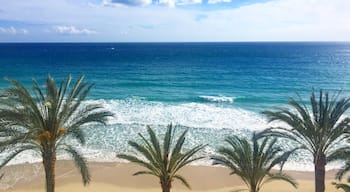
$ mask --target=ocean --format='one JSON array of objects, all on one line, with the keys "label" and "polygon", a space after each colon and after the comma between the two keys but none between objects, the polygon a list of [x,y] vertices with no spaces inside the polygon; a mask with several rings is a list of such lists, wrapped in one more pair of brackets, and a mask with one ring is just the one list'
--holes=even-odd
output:
[{"label": "ocean", "polygon": [[[281,42],[267,42],[253,43],[22,43],[0,44],[0,77],[7,77],[18,80],[27,86],[32,86],[33,77],[43,85],[48,74],[59,80],[71,74],[76,80],[80,75],[85,75],[86,82],[96,83],[86,102],[99,102],[115,114],[106,127],[93,125],[86,126],[87,145],[80,148],[89,159],[95,161],[120,161],[115,154],[128,152],[132,149],[127,144],[127,140],[138,140],[137,133],[145,133],[146,125],[150,125],[160,134],[164,133],[167,124],[172,123],[177,126],[178,132],[189,128],[186,148],[199,144],[209,144],[201,154],[206,155],[213,154],[218,146],[224,145],[223,139],[230,135],[250,136],[252,132],[262,130],[270,126],[261,112],[277,106],[287,106],[288,98],[300,96],[307,103],[312,89],[322,89],[332,92],[341,91],[342,96],[350,96],[350,43],[333,42],[297,42],[293,43]],[[311,154],[299,153],[286,165],[286,169],[297,170],[313,170]],[[11,163],[35,162],[41,160],[37,154],[25,153]],[[0,90],[10,85],[4,80],[0,80]],[[207,158],[198,164],[210,165],[211,161]],[[283,143],[287,149],[292,143]]]}]

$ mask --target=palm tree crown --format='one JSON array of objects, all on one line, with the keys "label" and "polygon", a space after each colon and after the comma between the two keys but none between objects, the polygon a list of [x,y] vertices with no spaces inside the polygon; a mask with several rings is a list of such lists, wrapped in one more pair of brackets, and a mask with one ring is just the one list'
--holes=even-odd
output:
[{"label": "palm tree crown", "polygon": [[[226,138],[225,141],[228,145],[227,147],[220,147],[218,150],[218,154],[210,158],[213,160],[213,165],[222,165],[228,168],[232,171],[231,174],[235,174],[240,177],[247,186],[250,192],[258,192],[265,183],[275,180],[282,180],[288,182],[296,188],[297,184],[294,179],[287,175],[282,173],[282,168],[284,164],[289,157],[295,150],[283,152],[281,148],[276,145],[277,140],[276,138],[270,139],[265,137],[260,144],[254,132],[251,141],[244,138],[240,138],[237,136],[231,136]],[[280,172],[275,172],[271,170],[277,165],[280,165]]]},{"label": "palm tree crown", "polygon": [[54,192],[54,186],[56,151],[63,151],[69,154],[73,158],[76,165],[80,170],[84,185],[90,182],[90,176],[86,161],[78,150],[72,144],[65,142],[68,138],[76,140],[80,144],[85,144],[85,138],[81,127],[89,123],[106,123],[107,117],[113,115],[109,112],[104,110],[100,104],[88,104],[82,103],[93,86],[93,84],[84,83],[82,75],[71,88],[71,76],[57,84],[51,76],[48,75],[45,86],[43,90],[35,80],[33,90],[29,90],[17,81],[9,79],[8,80],[12,86],[6,89],[1,93],[0,102],[0,149],[9,153],[1,163],[0,168],[5,165],[17,155],[24,151],[33,150],[39,153],[43,160],[46,178],[46,187],[47,191]]},{"label": "palm tree crown", "polygon": [[[184,131],[176,141],[175,146],[173,142],[174,140],[174,134],[175,130],[171,124],[168,125],[166,133],[164,137],[162,145],[154,132],[148,125],[147,127],[147,131],[149,135],[149,140],[145,138],[142,134],[138,134],[142,140],[142,143],[138,143],[133,141],[129,141],[129,145],[135,149],[138,154],[136,155],[119,154],[118,157],[129,161],[137,164],[147,169],[147,171],[140,171],[135,173],[134,175],[147,174],[155,176],[159,178],[161,186],[163,192],[169,192],[171,188],[172,181],[176,179],[182,182],[186,187],[190,188],[190,186],[186,180],[182,176],[177,174],[180,169],[192,162],[204,157],[193,157],[197,152],[204,148],[204,145],[199,145],[185,152],[182,151],[187,131],[188,130]],[[139,154],[142,155],[142,158],[139,157]]]},{"label": "palm tree crown", "polygon": [[313,156],[313,162],[315,166],[315,188],[316,192],[324,192],[325,188],[324,182],[325,176],[325,166],[327,162],[327,157],[332,155],[334,151],[333,149],[338,147],[339,143],[350,134],[350,117],[341,118],[350,106],[350,99],[346,98],[338,99],[339,94],[336,94],[334,97],[330,98],[328,93],[323,93],[321,89],[318,99],[317,99],[313,90],[310,98],[311,108],[310,110],[304,103],[299,104],[296,100],[292,99],[288,102],[292,109],[279,108],[275,111],[268,111],[262,112],[268,117],[269,121],[278,121],[283,122],[288,126],[284,127],[276,127],[270,128],[264,131],[260,136],[276,136],[289,139],[299,144],[301,148],[310,152]]}]

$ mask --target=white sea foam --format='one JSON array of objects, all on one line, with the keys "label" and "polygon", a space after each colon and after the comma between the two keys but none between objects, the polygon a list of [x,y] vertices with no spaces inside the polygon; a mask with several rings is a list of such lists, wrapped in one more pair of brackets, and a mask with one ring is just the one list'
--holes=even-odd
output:
[{"label": "white sea foam", "polygon": [[199,96],[199,98],[212,102],[223,103],[221,102],[232,103],[234,102],[234,98],[233,97],[219,96],[207,96],[203,95],[205,96]]},{"label": "white sea foam", "polygon": [[[204,142],[210,145],[204,150],[202,155],[209,156],[214,154],[217,147],[220,146],[224,138],[230,134],[234,134],[244,136],[249,136],[252,131],[259,131],[271,126],[261,114],[232,106],[224,106],[213,103],[165,103],[148,101],[133,98],[124,100],[90,100],[85,103],[100,103],[107,109],[114,113],[114,117],[109,120],[107,127],[102,128],[95,125],[89,125],[87,130],[87,146],[77,146],[89,160],[104,162],[109,162],[122,161],[116,157],[116,153],[122,153],[130,151],[127,144],[127,140],[133,140],[138,138],[137,133],[141,132],[145,133],[144,125],[150,125],[159,132],[164,131],[164,127],[171,122],[186,127],[190,128],[186,141],[188,147],[194,146]],[[285,168],[291,170],[306,170],[313,171],[311,155],[307,154],[301,154],[286,164]],[[41,162],[40,155],[33,153],[23,153],[10,164]],[[204,165],[211,165],[210,159],[205,159],[195,164]],[[286,148],[293,147],[293,143],[283,143]],[[66,159],[70,157],[65,155],[60,155],[57,159]],[[328,168],[340,167],[336,165]],[[279,125],[275,123],[273,126]]]},{"label": "white sea foam", "polygon": [[108,123],[115,124],[117,123],[122,124],[138,124],[161,125],[166,125],[170,123],[178,124],[189,127],[198,128],[212,128],[219,129],[223,128],[236,129],[241,129],[260,130],[269,126],[266,121],[260,114],[242,109],[233,107],[228,107],[218,106],[214,104],[192,103],[169,104],[133,99],[127,100],[102,100],[88,101],[91,102],[98,102],[104,105],[108,109],[114,113],[114,118]]},{"label": "white sea foam", "polygon": [[[31,151],[25,151],[16,156],[17,157],[13,159],[7,164],[9,165],[25,163],[34,163],[41,162],[41,157],[37,152]],[[2,157],[9,155],[5,153],[7,152],[2,152],[0,156],[1,161],[1,163],[4,158]]]}]

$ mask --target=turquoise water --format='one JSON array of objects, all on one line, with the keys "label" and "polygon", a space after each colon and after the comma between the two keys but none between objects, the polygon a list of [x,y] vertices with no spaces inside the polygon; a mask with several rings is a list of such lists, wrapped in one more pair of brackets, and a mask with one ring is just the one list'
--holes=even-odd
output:
[{"label": "turquoise water", "polygon": [[[269,126],[260,112],[275,106],[285,105],[289,97],[294,97],[298,92],[306,101],[312,88],[333,91],[342,90],[343,96],[350,96],[350,43],[121,43],[86,43],[28,44],[0,44],[0,76],[19,80],[29,87],[32,79],[34,78],[43,83],[48,73],[57,79],[65,78],[69,73],[76,78],[83,73],[88,81],[96,84],[87,102],[99,102],[116,114],[107,127],[91,126],[86,129],[88,137],[88,145],[82,149],[90,159],[104,161],[118,161],[114,154],[121,152],[128,152],[127,140],[137,138],[136,133],[145,131],[145,125],[149,125],[157,129],[159,133],[163,132],[166,124],[171,122],[178,125],[179,129],[190,128],[187,147],[200,143],[210,144],[203,153],[211,154],[226,136],[232,134],[250,135],[253,130],[261,130]],[[310,159],[306,154],[295,157],[298,164],[293,163],[288,167],[293,170],[305,161],[306,165]],[[7,81],[1,80],[0,88],[8,87]]]}]

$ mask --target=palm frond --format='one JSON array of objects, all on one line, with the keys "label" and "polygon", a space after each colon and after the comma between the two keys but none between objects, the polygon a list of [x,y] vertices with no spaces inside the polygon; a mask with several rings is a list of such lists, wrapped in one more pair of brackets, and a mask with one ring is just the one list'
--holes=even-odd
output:
[{"label": "palm frond", "polygon": [[147,131],[149,135],[152,146],[158,157],[162,157],[162,154],[160,144],[158,138],[157,139],[156,135],[152,129],[148,126],[147,127]]},{"label": "palm frond", "polygon": [[345,164],[345,165],[340,168],[336,174],[336,179],[341,180],[344,175],[348,172],[350,171],[350,161],[348,160]]},{"label": "palm frond", "polygon": [[174,173],[175,173],[185,166],[191,163],[191,162],[199,160],[204,158],[205,157],[200,157],[194,158],[192,157],[206,146],[207,145],[198,145],[183,154],[181,154],[175,162],[176,162],[173,167],[169,169]]},{"label": "palm frond", "polygon": [[123,159],[127,160],[131,162],[139,165],[148,169],[149,170],[155,174],[153,175],[160,175],[160,170],[153,165],[148,162],[145,161],[138,158],[138,157],[131,155],[122,154],[118,154],[117,157]]},{"label": "palm frond", "polygon": [[264,111],[263,114],[265,114],[269,121],[275,121],[284,122],[290,126],[286,128],[279,127],[266,130],[261,133],[262,136],[267,136],[272,135],[289,139],[308,149],[313,155],[320,153],[328,155],[330,149],[336,146],[340,140],[343,140],[345,135],[350,131],[350,118],[339,120],[350,107],[350,98],[346,98],[338,99],[339,93],[330,98],[328,92],[324,93],[321,89],[318,98],[317,97],[313,90],[310,97],[311,111],[307,108],[305,103],[301,102],[301,104],[292,98],[289,102],[289,104],[293,110],[287,109],[279,109],[275,111]]},{"label": "palm frond", "polygon": [[343,146],[345,147],[340,147],[337,149],[329,153],[328,157],[327,158],[327,162],[337,161],[339,160],[346,161],[350,161],[350,150],[349,146]]},{"label": "palm frond", "polygon": [[134,172],[133,176],[142,175],[149,175],[158,176],[156,175],[151,171],[139,171],[135,173]]},{"label": "palm frond", "polygon": [[69,145],[65,145],[61,148],[64,150],[73,158],[75,165],[79,170],[82,177],[82,178],[84,185],[90,184],[89,183],[91,179],[91,175],[90,175],[87,163],[87,160],[83,157],[81,153],[76,150],[76,149]]},{"label": "palm frond", "polygon": [[178,158],[179,160],[180,156],[182,156],[181,152],[183,145],[185,141],[185,137],[188,131],[189,130],[185,130],[179,137],[177,140],[177,141],[171,153],[172,154],[170,160],[169,167],[175,167],[175,163],[176,165]]},{"label": "palm frond", "polygon": [[189,184],[186,180],[186,179],[179,175],[174,175],[174,179],[177,179],[178,180],[189,189],[191,189],[190,185]]},{"label": "palm frond", "polygon": [[284,163],[295,150],[284,152],[280,148],[276,143],[276,138],[263,138],[262,142],[258,142],[259,137],[254,132],[251,140],[234,136],[227,137],[225,140],[228,145],[224,147],[220,147],[217,151],[218,154],[211,157],[213,161],[213,165],[221,165],[230,169],[232,174],[239,176],[249,189],[253,189],[259,191],[262,185],[269,181],[280,179],[289,182],[294,186],[295,184],[292,179],[281,173],[275,174],[270,173],[271,169],[278,164],[282,164],[281,171]]},{"label": "palm frond", "polygon": [[78,141],[79,144],[84,145],[85,145],[86,141],[85,137],[86,137],[84,132],[83,131],[83,130],[78,127],[72,128],[71,126],[71,128],[67,130],[65,134],[63,134],[62,138],[58,142],[56,146],[59,146],[60,144],[65,142],[64,139],[64,138],[69,137],[71,137],[77,141]]},{"label": "palm frond", "polygon": [[[171,124],[167,126],[167,129],[163,139],[163,143],[160,143],[161,139],[159,139],[151,128],[147,125],[147,132],[149,136],[149,139],[147,139],[141,134],[139,134],[142,142],[138,143],[133,141],[129,141],[129,144],[134,150],[138,155],[119,154],[117,157],[127,160],[133,163],[135,163],[148,169],[147,171],[140,171],[135,173],[134,175],[147,174],[157,176],[162,183],[171,183],[174,179],[178,179],[183,184],[187,187],[189,187],[189,185],[185,179],[180,175],[176,173],[183,167],[194,161],[195,161],[200,159],[204,157],[192,157],[206,146],[202,145],[199,145],[187,151],[183,152],[182,149],[184,143],[187,130],[182,133],[179,138],[173,140],[175,131]],[[173,145],[173,141],[176,141],[175,145]],[[163,187],[169,185],[161,185]]]},{"label": "palm frond", "polygon": [[155,167],[161,167],[162,160],[162,156],[159,156],[154,148],[151,143],[151,142],[146,139],[143,135],[139,133],[138,135],[139,135],[143,142],[144,147],[145,147],[150,154],[155,160]]},{"label": "palm frond", "polygon": [[150,163],[154,165],[155,168],[161,168],[157,165],[159,165],[157,162],[157,158],[156,160],[154,156],[153,156],[151,151],[146,147],[135,142],[131,141],[129,141],[128,144],[132,147],[138,152],[144,156],[149,162],[150,160]]},{"label": "palm frond", "polygon": [[294,178],[286,174],[280,173],[274,173],[276,174],[272,174],[268,175],[267,179],[266,180],[265,179],[263,184],[273,181],[277,180],[281,180],[287,182],[293,186],[295,188],[299,187],[298,186],[298,184]]},{"label": "palm frond", "polygon": [[[169,154],[170,154],[170,150],[169,152],[171,145],[172,138],[173,132],[173,128],[171,123],[170,126],[169,124],[166,132],[166,133],[164,137],[163,146],[163,153],[164,155]],[[164,157],[162,158],[166,158],[168,157]]]},{"label": "palm frond", "polygon": [[32,145],[23,145],[21,146],[17,149],[14,150],[7,155],[3,158],[1,163],[0,164],[0,170],[3,167],[14,158],[21,153],[28,150],[35,150],[36,146]]},{"label": "palm frond", "polygon": [[331,183],[336,186],[334,187],[337,189],[341,189],[346,192],[350,192],[350,186],[348,184],[340,183]]}]

